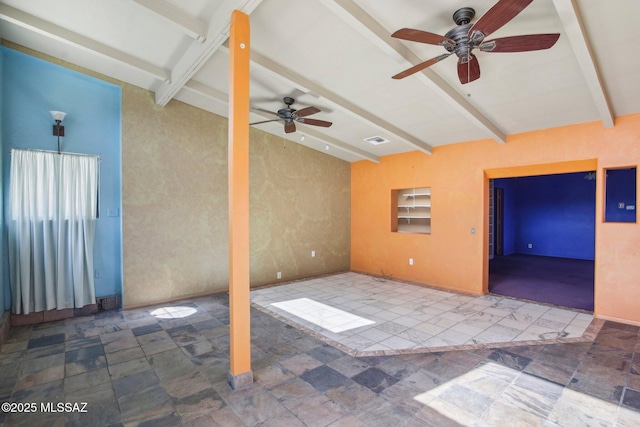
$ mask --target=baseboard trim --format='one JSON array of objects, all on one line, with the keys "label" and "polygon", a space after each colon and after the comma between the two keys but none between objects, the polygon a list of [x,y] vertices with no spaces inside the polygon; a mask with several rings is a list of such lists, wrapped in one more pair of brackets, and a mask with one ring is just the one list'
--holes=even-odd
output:
[{"label": "baseboard trim", "polygon": [[640,321],[635,321],[631,320],[612,316],[596,314],[594,312],[594,317],[599,319],[621,323],[636,326],[640,326]]}]

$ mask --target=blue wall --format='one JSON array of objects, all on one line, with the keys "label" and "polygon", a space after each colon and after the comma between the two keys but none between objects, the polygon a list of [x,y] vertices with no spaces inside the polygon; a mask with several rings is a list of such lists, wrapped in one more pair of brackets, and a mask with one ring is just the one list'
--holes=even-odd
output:
[{"label": "blue wall", "polygon": [[[587,172],[529,177],[498,179],[494,182],[495,188],[504,188],[504,255],[515,253],[593,260],[595,256],[595,205],[596,181],[585,179]],[[532,243],[532,248],[527,247]]]},{"label": "blue wall", "polygon": [[605,204],[605,222],[636,222],[636,167],[633,168],[611,169],[606,170],[606,188],[605,193],[606,197]]},{"label": "blue wall", "polygon": [[[3,199],[6,207],[8,203],[10,152],[11,148],[57,150],[57,137],[52,135],[53,119],[48,111],[53,110],[65,111],[67,115],[62,123],[65,127],[65,137],[61,138],[62,151],[99,155],[101,159],[100,172],[100,216],[97,221],[94,254],[94,266],[97,272],[95,280],[96,296],[122,294],[122,275],[121,176],[121,88],[117,86],[30,56],[5,47],[1,47],[2,63],[2,137]],[[4,271],[5,309],[10,305],[7,255],[5,250],[3,256]],[[6,241],[6,219],[3,223],[3,241]]]}]

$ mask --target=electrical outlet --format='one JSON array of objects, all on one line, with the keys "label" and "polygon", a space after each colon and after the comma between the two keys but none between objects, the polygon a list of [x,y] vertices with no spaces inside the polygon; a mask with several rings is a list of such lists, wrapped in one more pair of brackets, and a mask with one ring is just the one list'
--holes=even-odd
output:
[{"label": "electrical outlet", "polygon": [[532,243],[530,243],[527,245],[530,250],[533,246]]},{"label": "electrical outlet", "polygon": [[281,272],[277,272],[277,279],[281,279],[282,278],[282,274]]},{"label": "electrical outlet", "polygon": [[311,257],[315,257],[316,255],[315,250],[312,250],[311,253]]},{"label": "electrical outlet", "polygon": [[414,262],[413,258],[409,258],[409,265],[413,265],[414,263]]}]

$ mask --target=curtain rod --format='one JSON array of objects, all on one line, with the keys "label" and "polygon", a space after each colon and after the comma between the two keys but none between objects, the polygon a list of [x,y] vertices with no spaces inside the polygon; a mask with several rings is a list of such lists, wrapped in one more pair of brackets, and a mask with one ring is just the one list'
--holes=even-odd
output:
[{"label": "curtain rod", "polygon": [[101,157],[98,155],[89,154],[83,153],[63,152],[59,152],[54,150],[34,149],[23,149],[13,148],[9,151],[11,156],[13,152],[13,150],[19,150],[30,151],[41,152],[59,154],[64,154],[82,156],[97,157],[100,162],[102,161]]}]

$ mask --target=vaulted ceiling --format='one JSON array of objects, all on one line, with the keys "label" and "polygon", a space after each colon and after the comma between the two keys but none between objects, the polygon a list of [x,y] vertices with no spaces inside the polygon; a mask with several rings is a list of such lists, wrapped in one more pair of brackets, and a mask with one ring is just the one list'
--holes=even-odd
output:
[{"label": "vaulted ceiling", "polygon": [[[475,52],[482,70],[480,79],[464,84],[459,82],[455,55],[399,81],[391,77],[408,68],[446,52],[442,46],[407,41],[391,37],[392,32],[406,27],[443,35],[456,26],[451,15],[463,6],[475,9],[474,23],[498,0],[83,0],[0,0],[0,37],[4,39],[154,92],[157,105],[162,106],[175,99],[226,117],[228,113],[228,37],[231,13],[235,8],[251,15],[251,120],[255,122],[277,118],[272,113],[284,107],[283,96],[294,97],[293,108],[316,107],[322,110],[311,118],[333,122],[331,128],[297,124],[297,132],[285,133],[281,121],[259,124],[254,127],[348,161],[378,161],[380,156],[416,150],[429,154],[437,146],[487,138],[503,145],[511,134],[590,121],[601,121],[603,127],[614,127],[616,116],[640,112],[639,56],[636,51],[639,32],[640,0],[535,0],[490,38],[545,33],[560,33],[559,41],[550,49],[521,53]],[[378,146],[364,140],[375,136],[389,141]]]}]

